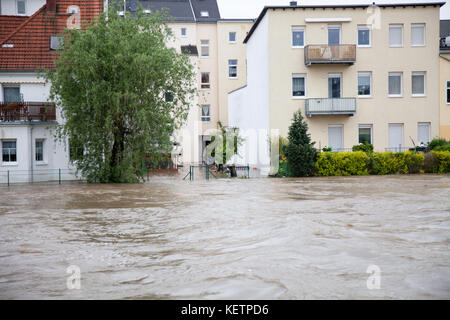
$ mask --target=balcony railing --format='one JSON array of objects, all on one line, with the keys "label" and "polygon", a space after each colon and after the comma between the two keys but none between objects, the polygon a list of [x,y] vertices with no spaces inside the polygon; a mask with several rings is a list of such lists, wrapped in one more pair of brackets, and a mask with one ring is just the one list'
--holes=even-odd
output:
[{"label": "balcony railing", "polygon": [[339,45],[307,45],[305,48],[305,65],[318,64],[332,64],[336,63],[349,64],[353,64],[356,60],[356,45],[346,45],[343,44]]},{"label": "balcony railing", "polygon": [[313,115],[320,115],[343,114],[354,115],[356,112],[356,98],[313,98],[311,99],[306,99],[305,109],[307,117],[311,117]]},{"label": "balcony railing", "polygon": [[39,121],[43,122],[54,121],[56,120],[56,108],[54,103],[38,102],[0,102],[0,122],[25,121]]}]

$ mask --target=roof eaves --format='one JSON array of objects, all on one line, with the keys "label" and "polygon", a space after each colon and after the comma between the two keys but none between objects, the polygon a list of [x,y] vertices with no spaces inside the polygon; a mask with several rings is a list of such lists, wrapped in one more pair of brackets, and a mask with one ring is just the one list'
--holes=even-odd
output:
[{"label": "roof eaves", "polygon": [[[262,10],[260,14],[244,40],[243,43],[247,43],[253,33],[266,13],[268,9],[274,9],[272,10],[281,9],[293,9],[300,8],[298,9],[307,8],[305,9],[314,8],[366,8],[372,6],[371,4],[359,4],[355,5],[310,5],[288,6],[265,6]],[[429,2],[427,3],[406,3],[384,4],[378,4],[375,6],[382,7],[400,7],[415,6],[413,7],[420,6],[435,6],[437,5],[442,6],[446,4],[446,2]]]}]

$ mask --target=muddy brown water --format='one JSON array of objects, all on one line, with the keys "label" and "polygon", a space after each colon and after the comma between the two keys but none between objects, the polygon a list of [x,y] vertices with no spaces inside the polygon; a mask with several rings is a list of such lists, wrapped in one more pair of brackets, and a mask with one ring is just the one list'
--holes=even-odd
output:
[{"label": "muddy brown water", "polygon": [[[51,185],[20,185],[0,188],[0,299],[316,299],[361,299],[372,298],[415,299],[450,298],[450,175],[397,175],[388,176],[282,179],[252,179],[181,181],[179,177],[153,177],[150,182],[138,185],[97,185],[77,184]],[[380,268],[380,289],[368,289],[366,268],[374,264]],[[78,266],[81,273],[80,289],[67,289],[67,267]]]}]

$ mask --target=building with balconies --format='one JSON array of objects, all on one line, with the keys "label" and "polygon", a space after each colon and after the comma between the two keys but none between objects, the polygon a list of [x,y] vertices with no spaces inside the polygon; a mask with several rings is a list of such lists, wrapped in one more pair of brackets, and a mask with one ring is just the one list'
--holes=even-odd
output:
[{"label": "building with balconies", "polygon": [[30,182],[42,180],[76,179],[71,162],[70,141],[61,142],[55,138],[54,131],[57,125],[63,122],[55,104],[49,100],[50,84],[38,75],[41,69],[54,69],[53,62],[59,49],[57,40],[65,28],[76,28],[103,12],[103,0],[88,1],[84,0],[43,0],[29,1],[1,0],[0,27],[0,183],[5,183],[5,176],[11,177],[12,182]]},{"label": "building with balconies", "polygon": [[288,6],[268,6],[264,8],[244,41],[247,46],[247,85],[229,94],[229,125],[251,130],[265,130],[267,134],[276,129],[280,135],[286,137],[295,111],[301,110],[307,122],[311,136],[317,148],[330,147],[334,150],[351,150],[352,146],[364,142],[372,143],[377,151],[399,151],[424,143],[439,135],[439,9],[445,2],[427,3],[403,3],[372,5],[299,5],[294,1]]}]

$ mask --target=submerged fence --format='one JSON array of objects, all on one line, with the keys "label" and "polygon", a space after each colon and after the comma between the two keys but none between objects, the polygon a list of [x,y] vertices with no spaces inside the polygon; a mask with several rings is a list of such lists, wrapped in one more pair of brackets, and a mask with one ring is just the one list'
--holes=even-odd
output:
[{"label": "submerged fence", "polygon": [[61,184],[66,181],[79,181],[84,179],[76,175],[76,169],[40,169],[38,170],[0,170],[0,185],[9,185],[17,183],[25,183],[48,182],[57,183]]}]

